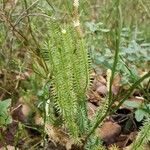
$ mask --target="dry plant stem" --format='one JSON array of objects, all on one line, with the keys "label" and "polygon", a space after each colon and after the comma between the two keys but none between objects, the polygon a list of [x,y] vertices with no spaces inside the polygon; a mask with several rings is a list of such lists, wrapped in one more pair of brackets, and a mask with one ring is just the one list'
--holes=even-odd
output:
[{"label": "dry plant stem", "polygon": [[36,16],[40,16],[48,18],[52,18],[46,14],[42,13],[29,13],[27,14],[26,14],[21,17],[20,18],[16,24],[15,22],[15,25],[13,26],[15,26],[21,22],[19,21],[22,21],[25,17]]},{"label": "dry plant stem", "polygon": [[[73,20],[74,26],[75,28],[77,33],[78,33],[80,39],[81,37],[81,40],[84,36],[83,32],[80,25],[80,19],[78,11],[79,5],[79,0],[74,0],[73,5]],[[86,85],[85,89],[87,87]]]},{"label": "dry plant stem", "polygon": [[38,0],[34,2],[27,8],[25,8],[27,9],[23,11],[20,15],[20,17],[18,17],[18,18],[14,24],[15,27],[18,23],[19,21],[20,23],[20,18],[30,9],[40,0]]},{"label": "dry plant stem", "polygon": [[[35,37],[33,34],[32,28],[31,25],[30,17],[28,16],[29,12],[29,8],[32,8],[30,7],[32,6],[28,7],[27,1],[25,0],[24,1],[26,10],[28,23],[29,27],[30,34],[36,46],[37,51],[40,47],[40,46]],[[48,71],[48,68],[45,62],[46,61],[42,61],[42,63],[41,63],[43,67],[46,72]],[[34,2],[32,5],[33,7],[33,4],[37,4]],[[37,3],[38,1],[39,0],[36,1]],[[38,56],[38,51],[37,54]],[[40,57],[40,59],[41,59],[41,58]]]},{"label": "dry plant stem", "polygon": [[49,0],[46,0],[46,1],[51,8],[52,8],[55,13],[56,11],[55,9]]},{"label": "dry plant stem", "polygon": [[[28,41],[27,38],[22,33],[20,33],[20,31],[17,30],[16,27],[12,24],[11,20],[9,20],[9,18],[2,11],[0,11],[0,17],[2,21],[4,21],[6,26],[8,26],[12,32],[14,33],[15,36],[17,37],[18,39],[20,39],[21,42],[21,39],[20,38],[21,37],[23,40],[27,42]],[[19,38],[18,35],[20,36]],[[17,33],[16,35],[15,33]],[[17,34],[19,34],[17,35]]]},{"label": "dry plant stem", "polygon": [[79,0],[74,0],[73,5],[73,20],[74,26],[80,38],[83,38],[83,32],[80,25],[80,21],[78,11],[79,4]]},{"label": "dry plant stem", "polygon": [[149,12],[147,7],[145,5],[143,1],[144,0],[139,0],[139,1],[141,5],[145,11],[149,19],[150,19],[150,12]]},{"label": "dry plant stem", "polygon": [[0,89],[6,92],[7,94],[11,95],[11,93],[2,87],[0,87]]},{"label": "dry plant stem", "polygon": [[33,40],[35,43],[38,49],[40,47],[39,44],[36,39],[34,35],[33,34],[33,33],[31,25],[30,17],[28,16],[29,12],[28,5],[26,0],[24,0],[26,10],[28,23],[29,27],[29,31],[33,39]]},{"label": "dry plant stem", "polygon": [[[16,26],[14,26],[11,20],[1,11],[0,12],[0,19],[5,22],[5,24],[8,28],[9,26],[9,29],[13,32],[17,39],[21,41],[24,40],[23,45],[24,43],[25,48],[31,52],[32,52],[32,53],[36,58],[40,64],[44,69],[47,73],[47,69],[48,70],[46,63],[45,65],[45,61],[41,60],[41,57],[37,56],[39,55],[38,52],[37,53],[34,49],[33,51],[32,48],[30,48],[28,44],[29,44],[28,40],[20,31],[16,29]],[[35,48],[38,49],[38,47]]]}]

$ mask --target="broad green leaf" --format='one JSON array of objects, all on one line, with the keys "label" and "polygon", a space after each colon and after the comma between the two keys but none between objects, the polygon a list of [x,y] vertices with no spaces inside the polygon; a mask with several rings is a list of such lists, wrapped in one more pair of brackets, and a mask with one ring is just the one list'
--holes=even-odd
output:
[{"label": "broad green leaf", "polygon": [[135,111],[135,117],[138,122],[142,121],[144,117],[146,114],[147,113],[143,110],[141,109],[139,109]]},{"label": "broad green leaf", "polygon": [[95,23],[93,22],[87,22],[86,25],[92,33],[93,32],[94,32],[98,30],[98,29]]},{"label": "broad green leaf", "polygon": [[8,112],[8,107],[10,107],[11,103],[11,99],[6,99],[8,100],[0,101],[0,111],[1,109],[0,114],[0,125],[4,125],[8,124],[12,122],[12,119],[9,113]]},{"label": "broad green leaf", "polygon": [[0,109],[1,111],[0,112],[2,112],[6,110],[7,112],[7,108],[11,105],[11,99],[6,99],[8,100],[0,101]]},{"label": "broad green leaf", "polygon": [[141,102],[129,101],[125,101],[123,104],[128,107],[135,108],[139,108],[141,106]]}]

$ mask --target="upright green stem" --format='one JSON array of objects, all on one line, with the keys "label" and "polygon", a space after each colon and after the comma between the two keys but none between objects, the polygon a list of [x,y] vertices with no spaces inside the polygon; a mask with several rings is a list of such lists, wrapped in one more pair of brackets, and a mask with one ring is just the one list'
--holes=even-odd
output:
[{"label": "upright green stem", "polygon": [[119,58],[120,44],[120,36],[122,25],[122,17],[120,5],[120,0],[117,0],[116,3],[116,22],[115,20],[116,24],[115,33],[116,37],[115,42],[115,50],[114,61],[112,69],[111,77],[110,77],[109,92],[109,104],[113,103],[112,102],[112,86],[116,70]]},{"label": "upright green stem", "polygon": [[127,99],[132,93],[135,88],[139,85],[140,85],[141,82],[147,78],[149,78],[150,76],[150,71],[138,80],[131,86],[127,92],[124,97],[117,106],[113,109],[111,113],[115,112],[118,108],[119,110],[119,107],[123,104],[126,99],[127,101]]},{"label": "upright green stem", "polygon": [[[115,44],[115,52],[114,61],[112,69],[112,72],[110,80],[109,93],[109,103],[108,105],[111,105],[112,103],[112,86],[115,74],[118,61],[119,56],[120,44],[120,37],[122,22],[120,4],[120,0],[116,0],[116,26],[115,33],[116,37]],[[87,141],[87,140],[94,132],[102,121],[103,121],[108,114],[110,110],[110,108],[112,107],[108,106],[108,108],[105,114],[98,120],[96,122],[91,129],[88,135],[87,136],[85,141]]]},{"label": "upright green stem", "polygon": [[111,111],[110,112],[111,107],[108,107],[107,111],[106,112],[100,120],[98,120],[92,128],[91,130],[85,139],[84,143],[86,144],[86,143],[88,139],[94,132],[102,121],[106,118],[106,116],[111,114],[115,112],[123,103],[132,93],[135,88],[143,81],[147,78],[149,78],[150,76],[150,71],[142,77],[133,84],[127,92],[124,97],[116,107]]}]

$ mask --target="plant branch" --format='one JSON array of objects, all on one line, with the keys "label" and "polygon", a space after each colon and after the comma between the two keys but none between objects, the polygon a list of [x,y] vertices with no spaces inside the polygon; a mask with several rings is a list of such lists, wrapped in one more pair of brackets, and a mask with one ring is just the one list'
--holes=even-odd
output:
[{"label": "plant branch", "polygon": [[114,113],[118,108],[119,110],[119,108],[124,102],[125,101],[126,101],[128,97],[132,94],[133,90],[138,86],[139,86],[140,83],[147,78],[149,78],[150,76],[150,71],[138,80],[130,87],[128,91],[125,95],[124,97],[120,102],[111,112],[112,113]]}]

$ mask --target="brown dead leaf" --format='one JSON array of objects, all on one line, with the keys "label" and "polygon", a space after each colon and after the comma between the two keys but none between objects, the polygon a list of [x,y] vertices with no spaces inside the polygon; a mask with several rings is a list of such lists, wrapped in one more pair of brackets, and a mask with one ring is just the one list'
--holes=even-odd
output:
[{"label": "brown dead leaf", "polygon": [[106,85],[102,84],[100,84],[99,87],[98,86],[96,90],[99,95],[106,95],[107,93],[107,89]]},{"label": "brown dead leaf", "polygon": [[96,79],[97,79],[97,82],[99,82],[105,85],[107,84],[105,83],[107,83],[105,78],[101,75],[98,75]]},{"label": "brown dead leaf", "polygon": [[8,11],[14,8],[16,5],[18,1],[19,0],[7,0],[5,3],[5,10]]},{"label": "brown dead leaf", "polygon": [[127,146],[135,140],[138,133],[137,131],[133,131],[135,132],[131,132],[128,136],[128,137],[125,142],[124,145],[124,147]]},{"label": "brown dead leaf", "polygon": [[70,150],[73,144],[73,143],[69,137],[69,135],[64,131],[60,128],[52,126],[53,125],[45,124],[45,130],[48,135],[50,139],[51,140],[52,140],[54,144],[57,144],[58,143],[66,147],[66,150]]},{"label": "brown dead leaf", "polygon": [[112,121],[108,121],[106,122],[105,122],[102,126],[99,131],[101,137],[104,141],[106,144],[107,145],[109,145],[115,142],[117,137],[117,135],[118,137],[121,131],[121,126],[116,123],[110,122]]},{"label": "brown dead leaf", "polygon": [[[144,82],[143,80],[141,84],[144,86],[146,86],[149,81],[150,78],[145,79]],[[141,71],[140,73],[140,77],[141,77],[148,73],[148,69],[147,71]]]},{"label": "brown dead leaf", "polygon": [[44,123],[43,119],[39,113],[36,113],[34,119],[36,125],[42,125]]},{"label": "brown dead leaf", "polygon": [[131,134],[122,134],[117,138],[117,142],[115,143],[118,147],[122,149],[123,148],[128,148],[129,144],[130,146],[131,144],[135,139],[137,134],[137,131],[133,132],[129,133]]},{"label": "brown dead leaf", "polygon": [[126,140],[128,137],[128,135],[120,134],[119,137],[117,137],[115,144],[116,145],[120,148],[123,148],[125,144],[124,144]]},{"label": "brown dead leaf", "polygon": [[96,91],[90,90],[87,95],[88,99],[91,103],[96,103],[94,104],[99,105],[99,101],[101,100],[101,97]]},{"label": "brown dead leaf", "polygon": [[117,95],[119,91],[121,86],[120,81],[121,83],[121,76],[120,75],[116,75],[114,79],[112,87],[112,91],[114,95]]},{"label": "brown dead leaf", "polygon": [[22,104],[16,104],[16,105],[11,111],[12,118],[17,121],[19,121],[23,123],[26,123],[27,122],[27,118],[23,113],[22,108]]},{"label": "brown dead leaf", "polygon": [[15,146],[8,145],[8,146],[0,148],[0,150],[6,150],[6,148],[9,150],[18,150],[20,149],[13,147]]},{"label": "brown dead leaf", "polygon": [[93,77],[94,79],[91,87],[87,94],[88,100],[93,103],[96,103],[94,104],[99,105],[100,100],[101,102],[102,97],[104,97],[107,93],[106,81],[105,77],[102,77],[104,76],[100,74],[98,75],[93,75]]},{"label": "brown dead leaf", "polygon": [[116,86],[120,86],[121,78],[121,77],[118,73],[114,78],[113,85]]},{"label": "brown dead leaf", "polygon": [[89,102],[87,103],[88,109],[88,116],[90,120],[91,120],[96,111],[97,107],[93,104]]}]

